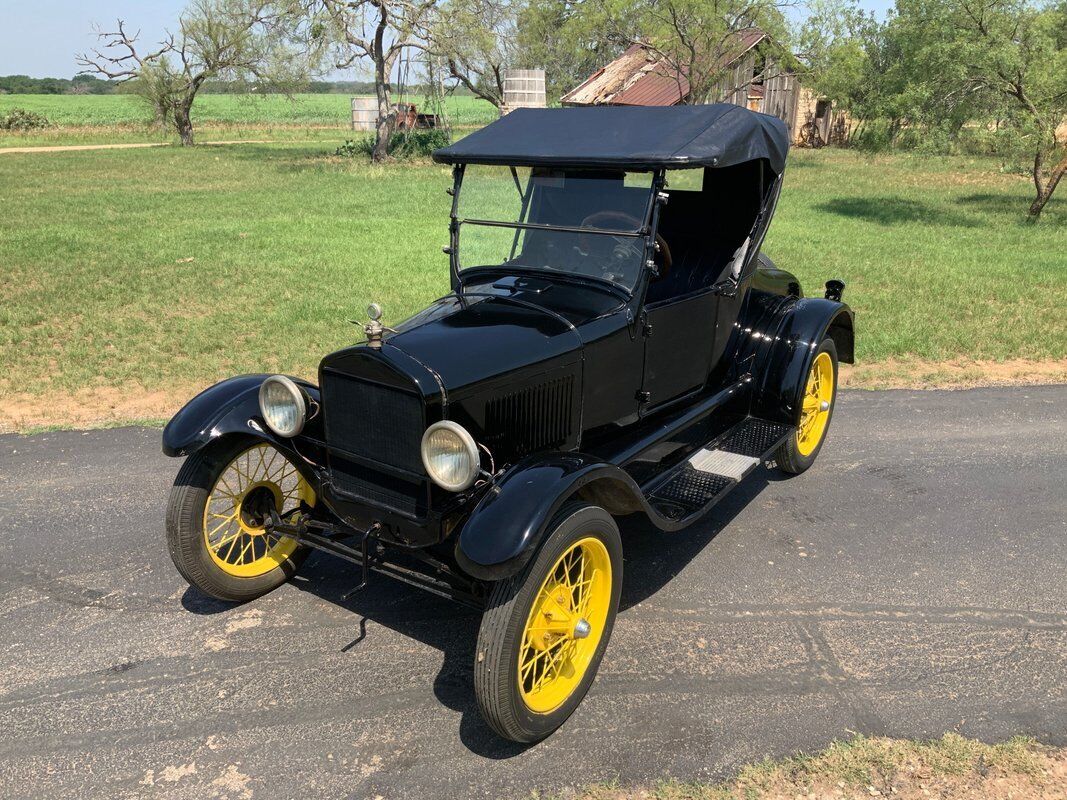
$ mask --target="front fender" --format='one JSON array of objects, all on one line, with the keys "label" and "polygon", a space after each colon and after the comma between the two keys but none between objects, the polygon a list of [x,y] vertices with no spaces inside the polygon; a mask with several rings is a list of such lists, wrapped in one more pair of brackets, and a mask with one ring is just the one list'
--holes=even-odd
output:
[{"label": "front fender", "polygon": [[585,454],[574,452],[543,454],[528,457],[511,468],[481,499],[462,528],[455,550],[456,559],[462,569],[475,578],[495,581],[517,574],[534,554],[550,531],[548,526],[566,501],[594,481],[599,487],[597,499],[611,511],[636,510],[643,507],[640,490],[630,477],[617,466]]},{"label": "front fender", "polygon": [[[239,376],[225,380],[206,389],[191,400],[167,423],[162,435],[162,451],[169,456],[186,456],[196,452],[212,441],[226,435],[237,433],[256,436],[271,442],[285,452],[292,450],[291,443],[274,435],[262,420],[259,409],[258,393],[261,385],[269,374]],[[311,418],[300,436],[321,439],[321,419]],[[310,383],[293,377],[316,405],[320,403],[319,389]]]},{"label": "front fender", "polygon": [[766,346],[754,372],[753,415],[792,426],[798,423],[801,398],[814,355],[826,335],[833,337],[841,362],[853,363],[853,312],[845,303],[820,298],[802,298],[784,307],[773,336],[764,336]]}]

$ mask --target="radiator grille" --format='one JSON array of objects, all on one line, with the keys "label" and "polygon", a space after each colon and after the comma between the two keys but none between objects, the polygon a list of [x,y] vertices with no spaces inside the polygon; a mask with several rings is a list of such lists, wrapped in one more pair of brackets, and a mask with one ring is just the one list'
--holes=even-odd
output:
[{"label": "radiator grille", "polygon": [[490,448],[503,450],[521,456],[543,448],[560,446],[572,435],[573,377],[567,376],[493,399],[486,405],[486,437]]},{"label": "radiator grille", "polygon": [[423,473],[420,454],[421,437],[424,429],[424,412],[420,395],[334,373],[324,373],[322,383],[323,410],[331,476],[334,487],[342,493],[412,516],[424,516],[427,511],[427,484],[425,479],[399,477],[385,468],[375,469],[372,464],[379,464],[419,475]]},{"label": "radiator grille", "polygon": [[427,510],[427,495],[425,483],[416,483],[385,474],[349,460],[335,453],[331,455],[331,470],[335,488],[346,494],[361,498],[397,511],[410,515],[420,517],[425,515]]},{"label": "radiator grille", "polygon": [[422,403],[419,395],[341,375],[327,373],[323,378],[323,398],[327,444],[331,450],[339,450],[384,464],[421,474],[420,442],[424,428]]}]

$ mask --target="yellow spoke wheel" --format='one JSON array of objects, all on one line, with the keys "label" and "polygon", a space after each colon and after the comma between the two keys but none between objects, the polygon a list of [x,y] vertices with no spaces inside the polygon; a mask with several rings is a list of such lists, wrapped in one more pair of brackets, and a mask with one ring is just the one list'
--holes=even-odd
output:
[{"label": "yellow spoke wheel", "polygon": [[611,598],[611,563],[606,547],[596,537],[586,537],[575,543],[559,557],[541,586],[526,622],[518,667],[518,683],[523,701],[533,711],[543,713],[556,709],[567,699],[584,676],[603,633]]},{"label": "yellow spoke wheel", "polygon": [[474,667],[475,693],[481,714],[499,735],[517,742],[536,742],[553,732],[575,711],[592,684],[609,641],[619,603],[623,568],[621,537],[614,519],[604,508],[582,501],[573,501],[564,506],[548,526],[538,550],[518,573],[492,584],[480,630]]},{"label": "yellow spoke wheel", "polygon": [[775,454],[775,461],[782,471],[792,474],[798,474],[808,469],[814,462],[824,442],[831,422],[835,400],[837,373],[837,352],[833,338],[827,337],[821,342],[806,376],[797,413],[797,425],[795,433],[784,441]]},{"label": "yellow spoke wheel", "polygon": [[292,577],[309,551],[291,539],[266,531],[272,510],[286,518],[302,505],[315,506],[316,492],[291,461],[272,444],[247,436],[228,436],[215,440],[188,457],[179,472],[170,494],[165,519],[169,554],[180,574],[194,587],[207,595],[226,601],[248,601],[271,591]]},{"label": "yellow spoke wheel", "polygon": [[801,455],[806,456],[810,455],[822,440],[828,424],[834,393],[834,367],[830,354],[824,350],[817,355],[809,372],[802,403],[800,420],[796,434],[797,448]]},{"label": "yellow spoke wheel", "polygon": [[213,562],[228,575],[247,578],[263,575],[285,563],[298,547],[293,539],[266,532],[266,524],[271,507],[282,517],[299,508],[301,502],[313,506],[315,502],[314,492],[293,464],[271,445],[262,443],[253,446],[239,454],[222,470],[205,503],[203,521],[204,544]]}]

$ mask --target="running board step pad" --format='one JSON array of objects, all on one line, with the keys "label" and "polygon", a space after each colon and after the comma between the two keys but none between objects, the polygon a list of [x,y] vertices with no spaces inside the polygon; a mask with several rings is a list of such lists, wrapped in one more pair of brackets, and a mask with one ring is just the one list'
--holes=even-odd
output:
[{"label": "running board step pad", "polygon": [[754,418],[749,418],[728,435],[723,441],[719,443],[717,449],[750,457],[760,459],[794,430],[791,426]]},{"label": "running board step pad", "polygon": [[670,479],[654,491],[650,499],[659,512],[672,519],[679,519],[705,508],[720,496],[731,489],[758,466],[762,458],[794,431],[792,427],[754,418],[750,418],[741,424],[713,449],[703,448],[690,457]]},{"label": "running board step pad", "polygon": [[737,481],[741,480],[748,471],[758,465],[760,459],[717,449],[713,450],[701,449],[689,459],[690,466],[699,471],[727,477]]},{"label": "running board step pad", "polygon": [[737,481],[735,479],[702,471],[686,465],[668,482],[657,490],[653,496],[655,500],[663,500],[693,509],[699,509]]}]

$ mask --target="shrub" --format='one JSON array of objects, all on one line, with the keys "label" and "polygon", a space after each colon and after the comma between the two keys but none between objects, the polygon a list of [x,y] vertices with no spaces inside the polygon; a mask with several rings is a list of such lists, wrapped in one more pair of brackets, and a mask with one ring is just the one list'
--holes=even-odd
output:
[{"label": "shrub", "polygon": [[427,157],[436,149],[447,146],[451,143],[451,136],[445,128],[428,128],[394,133],[390,141],[388,150],[390,155],[399,159],[409,159]]},{"label": "shrub", "polygon": [[19,108],[13,108],[0,118],[0,130],[17,131],[27,131],[48,128],[53,126],[50,120],[42,114]]},{"label": "shrub", "polygon": [[373,147],[373,139],[369,137],[365,137],[357,140],[352,140],[346,139],[344,143],[335,150],[335,156],[352,158],[358,156],[370,157]]},{"label": "shrub", "polygon": [[[441,128],[430,128],[395,132],[391,138],[388,149],[389,155],[396,159],[405,160],[427,157],[436,149],[447,146],[451,143],[451,137],[447,129]],[[356,140],[347,140],[335,150],[335,156],[352,158],[359,156],[371,158],[374,142],[373,137],[364,137]]]}]

